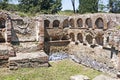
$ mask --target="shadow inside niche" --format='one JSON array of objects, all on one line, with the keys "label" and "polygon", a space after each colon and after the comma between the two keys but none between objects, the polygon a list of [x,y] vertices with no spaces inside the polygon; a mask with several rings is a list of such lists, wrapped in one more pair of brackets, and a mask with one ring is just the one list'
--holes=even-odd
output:
[{"label": "shadow inside niche", "polygon": [[14,29],[12,22],[11,21],[12,26],[11,24],[11,33],[12,35],[11,40],[11,44],[16,45],[20,45],[20,42],[18,37]]}]

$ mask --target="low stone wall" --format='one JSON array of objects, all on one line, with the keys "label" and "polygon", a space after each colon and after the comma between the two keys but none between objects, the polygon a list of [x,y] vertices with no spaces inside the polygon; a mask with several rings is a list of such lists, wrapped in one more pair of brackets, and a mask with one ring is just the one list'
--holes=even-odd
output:
[{"label": "low stone wall", "polygon": [[48,56],[43,52],[38,51],[40,52],[28,53],[17,53],[17,56],[15,57],[10,57],[9,60],[9,68],[10,70],[14,70],[20,68],[28,68],[33,67],[31,68],[42,67],[48,67],[49,66],[48,61]]},{"label": "low stone wall", "polygon": [[68,53],[69,48],[66,46],[51,46],[50,51],[50,53],[63,52]]},{"label": "low stone wall", "polygon": [[113,67],[111,67],[105,63],[99,62],[94,59],[91,58],[91,57],[84,55],[79,55],[82,57],[79,57],[79,58],[75,56],[73,57],[74,56],[71,57],[74,61],[79,63],[85,66],[93,68],[93,69],[107,73],[112,73],[116,74],[117,72],[117,70]]},{"label": "low stone wall", "polygon": [[7,67],[8,67],[8,61],[9,57],[11,57],[15,56],[15,53],[12,47],[7,45],[2,44],[1,46],[0,44],[0,68]]},{"label": "low stone wall", "polygon": [[0,55],[0,68],[7,67],[8,67],[8,60],[9,56],[7,55]]},{"label": "low stone wall", "polygon": [[60,52],[64,52],[68,53],[69,49],[68,46],[70,42],[71,41],[65,40],[59,41],[58,39],[58,41],[54,41],[46,42],[45,44],[45,48],[44,49],[47,54],[51,53]]},{"label": "low stone wall", "polygon": [[16,53],[21,53],[19,52],[24,53],[28,53],[26,52],[30,53],[28,52],[34,52],[39,50],[38,44],[37,40],[36,42],[22,42],[18,45],[13,45],[14,49],[15,49]]}]

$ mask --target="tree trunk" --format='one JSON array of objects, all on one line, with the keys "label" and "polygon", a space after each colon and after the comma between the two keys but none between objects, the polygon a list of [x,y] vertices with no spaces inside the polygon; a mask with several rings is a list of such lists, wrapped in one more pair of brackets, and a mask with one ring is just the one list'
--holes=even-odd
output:
[{"label": "tree trunk", "polygon": [[75,0],[71,0],[73,8],[74,13],[76,13],[75,8]]}]

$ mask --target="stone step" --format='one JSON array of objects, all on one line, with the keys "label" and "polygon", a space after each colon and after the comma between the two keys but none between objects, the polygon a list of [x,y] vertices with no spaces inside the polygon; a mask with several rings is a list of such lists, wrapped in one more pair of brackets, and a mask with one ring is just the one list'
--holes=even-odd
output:
[{"label": "stone step", "polygon": [[15,56],[15,52],[13,48],[10,44],[1,43],[0,46],[0,60],[2,56],[5,56],[6,58],[6,56],[10,57]]},{"label": "stone step", "polygon": [[7,43],[7,45],[4,43],[5,44],[1,43],[0,46],[0,68],[4,67],[8,67],[8,61],[9,57],[11,57],[15,56],[15,52],[13,48],[9,45]]},{"label": "stone step", "polygon": [[17,52],[16,57],[9,57],[9,61],[8,59],[9,64],[9,68],[10,70],[14,70],[20,68],[28,68],[33,67],[31,68],[42,67],[48,67],[49,66],[48,59],[48,55],[43,51],[36,51],[38,52],[24,53],[18,53]]}]

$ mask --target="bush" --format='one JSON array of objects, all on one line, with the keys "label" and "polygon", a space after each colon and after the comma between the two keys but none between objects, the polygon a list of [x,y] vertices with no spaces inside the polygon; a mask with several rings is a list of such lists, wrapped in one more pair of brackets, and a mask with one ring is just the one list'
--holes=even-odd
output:
[{"label": "bush", "polygon": [[21,17],[26,17],[27,15],[26,14],[22,12],[18,12],[18,15]]}]

